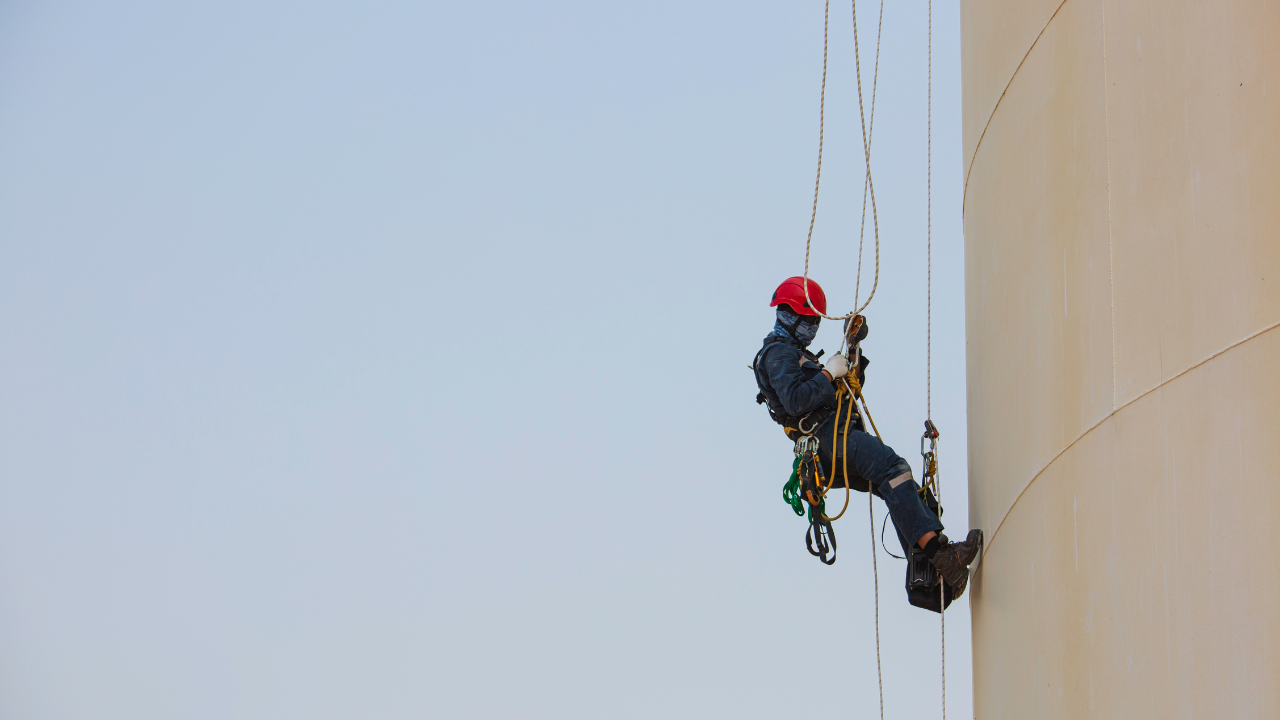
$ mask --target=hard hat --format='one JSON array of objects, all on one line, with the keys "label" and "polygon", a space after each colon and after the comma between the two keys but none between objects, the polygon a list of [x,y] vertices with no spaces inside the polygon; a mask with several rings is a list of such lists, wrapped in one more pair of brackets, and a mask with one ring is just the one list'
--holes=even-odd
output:
[{"label": "hard hat", "polygon": [[826,299],[823,290],[813,279],[808,279],[809,298],[812,302],[812,306],[806,301],[804,279],[801,275],[785,279],[775,290],[770,307],[785,303],[800,315],[815,316],[826,313]]}]

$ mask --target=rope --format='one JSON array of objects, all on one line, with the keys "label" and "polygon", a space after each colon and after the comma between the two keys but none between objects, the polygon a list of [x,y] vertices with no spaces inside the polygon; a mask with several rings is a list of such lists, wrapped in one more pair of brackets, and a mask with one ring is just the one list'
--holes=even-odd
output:
[{"label": "rope", "polygon": [[[851,497],[851,491],[848,476],[847,462],[848,430],[855,409],[854,404],[854,397],[850,389],[850,406],[847,411],[844,428],[844,440],[842,452],[842,470],[846,495],[845,501],[841,511],[835,517],[828,517],[822,512],[823,519],[829,522],[840,519],[848,509]],[[832,459],[834,465],[834,456],[837,445],[840,412],[843,404],[843,394],[838,394],[837,402],[836,419],[833,425],[832,448]],[[821,495],[824,499],[834,480],[834,468],[832,468],[831,482],[826,483]],[[845,388],[849,389],[848,381],[845,381]]]},{"label": "rope", "polygon": [[[867,120],[865,116],[860,68],[860,51],[857,27],[856,0],[851,0],[852,9],[855,45],[855,59],[861,128],[864,150],[865,173],[864,184],[869,191],[871,202],[876,252],[875,257],[875,273],[873,285],[869,293],[867,300],[850,315],[860,314],[870,303],[874,296],[878,286],[879,272],[879,251],[878,214],[870,166],[870,139]],[[878,34],[877,41],[877,74],[878,72],[878,59],[880,43]]]},{"label": "rope", "polygon": [[864,393],[860,392],[859,397],[862,402],[863,409],[868,421],[871,425],[874,433],[877,437],[882,440],[881,436],[876,427],[874,421],[869,412],[869,410],[866,404]]},{"label": "rope", "polygon": [[[807,305],[816,310],[809,296],[808,284],[807,280],[808,276],[810,248],[816,217],[818,202],[821,172],[824,134],[825,110],[825,86],[827,77],[829,33],[829,10],[830,0],[826,0],[824,10],[823,70],[820,97],[820,126],[818,155],[814,197],[806,244],[804,279],[804,287]],[[824,318],[829,317],[822,313],[818,313]]]},{"label": "rope", "polygon": [[869,526],[871,534],[875,603],[875,629],[878,684],[881,720],[884,720],[884,703],[880,640],[879,617],[878,564],[875,549],[874,514],[872,499],[872,494],[868,491]]},{"label": "rope", "polygon": [[[945,720],[946,716],[945,695],[946,691],[945,658],[945,621],[946,599],[944,594],[946,587],[946,583],[939,576],[940,608],[941,654],[941,685],[942,719]],[[935,468],[934,487],[938,497],[939,507],[941,507],[940,474],[937,470],[939,463],[937,457],[939,452],[935,449],[935,456],[934,460]]]},{"label": "rope", "polygon": [[[868,489],[869,530],[871,535],[871,543],[873,567],[875,616],[874,614],[876,645],[877,673],[881,720],[884,720],[884,705],[883,682],[880,640],[879,616],[878,563],[875,546],[873,495]],[[859,391],[855,397],[861,402],[864,414],[878,439],[882,439],[871,416],[864,396],[859,385]],[[845,384],[848,389],[847,379]]]},{"label": "rope", "polygon": [[942,684],[941,688],[942,704],[942,719],[945,720],[946,716],[945,712],[945,695],[946,691],[945,684],[945,600],[945,582],[939,582],[940,602],[941,634],[941,670]]},{"label": "rope", "polygon": [[[845,315],[833,316],[818,312],[821,317],[831,320],[846,320],[859,314],[869,306],[878,287],[880,256],[878,212],[870,166],[870,143],[874,125],[874,114],[882,33],[884,1],[880,2],[874,70],[870,120],[866,112],[862,86],[856,0],[851,0],[855,47],[855,61],[861,134],[863,142],[865,170],[862,215],[859,240],[857,277],[855,287],[855,310]],[[819,197],[825,129],[825,88],[828,69],[830,0],[824,2],[823,65],[820,98],[819,139],[814,195],[806,241],[803,284],[807,305],[816,310],[810,297],[808,282],[813,234]],[[883,680],[879,624],[878,562],[875,549],[874,514],[872,494],[868,492],[869,530],[871,539],[875,600],[875,629],[878,685],[881,720],[884,716]],[[869,196],[871,205],[875,246],[875,268],[873,284],[866,300],[859,306],[861,271],[865,234],[866,204]],[[851,398],[846,417],[845,449],[842,468],[845,480],[846,498],[844,509],[833,518],[822,517],[828,521],[840,518],[849,507],[849,486],[847,468],[847,429],[857,401],[861,401],[865,415],[877,437],[881,437],[869,412],[860,387],[855,391],[846,379],[843,383]],[[929,0],[930,23],[929,48],[929,92],[931,101],[931,0]],[[929,114],[929,181],[931,193],[931,104]],[[839,398],[835,423],[837,427],[843,399]],[[930,245],[929,300],[931,304],[931,249]],[[833,427],[832,452],[836,450],[836,428]],[[828,482],[822,493],[823,499],[831,486]]]},{"label": "rope", "polygon": [[[927,282],[926,363],[926,417],[931,420],[931,314],[932,300],[931,221],[932,94],[932,0],[928,0],[927,5],[927,183],[927,231],[926,235],[927,249]],[[945,627],[945,597],[946,583],[939,578],[941,651],[941,708],[942,720],[946,720]],[[933,453],[934,476],[933,480],[937,501],[941,508],[941,497],[938,454],[935,446]]]},{"label": "rope", "polygon": [[932,139],[931,126],[931,103],[932,99],[931,82],[932,64],[931,60],[932,44],[931,40],[932,20],[932,0],[928,0],[928,48],[927,55],[928,59],[927,138],[927,283],[927,329],[926,333],[927,343],[926,379],[927,395],[927,410],[926,417],[931,419],[931,143]]},{"label": "rope", "polygon": [[[870,303],[878,286],[879,266],[879,248],[878,213],[870,167],[869,134],[864,106],[860,68],[860,55],[856,19],[856,0],[852,0],[855,46],[855,58],[861,130],[866,168],[864,181],[870,196],[876,249],[876,262],[875,281],[866,301],[855,310],[844,315],[834,316],[819,312],[820,317],[831,320],[844,320],[861,313]],[[823,70],[820,98],[820,123],[819,146],[814,198],[806,244],[804,275],[804,289],[807,304],[816,311],[809,294],[808,278],[812,239],[818,203],[823,148],[825,113],[825,87],[827,75],[829,37],[829,10],[830,0],[826,0],[824,7],[824,37]],[[877,57],[879,52],[879,37],[877,43]]]},{"label": "rope", "polygon": [[[877,33],[876,54],[873,75],[873,85],[871,107],[868,129],[868,158],[869,156],[869,145],[873,133],[878,81],[878,68],[880,53],[883,18],[884,1],[881,0],[879,11],[879,19]],[[864,180],[864,189],[862,201],[861,222],[859,242],[857,274],[855,286],[855,307],[860,297],[860,284],[863,254],[863,246],[867,205],[869,173]],[[854,6],[855,46],[857,42],[856,33],[856,1]]]}]

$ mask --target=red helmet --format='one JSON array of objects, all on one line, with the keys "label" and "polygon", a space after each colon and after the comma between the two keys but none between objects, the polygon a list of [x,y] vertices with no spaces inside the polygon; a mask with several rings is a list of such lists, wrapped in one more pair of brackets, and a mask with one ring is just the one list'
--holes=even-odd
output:
[{"label": "red helmet", "polygon": [[796,276],[784,280],[775,291],[770,305],[771,307],[785,303],[800,315],[815,316],[826,313],[826,301],[825,294],[819,285],[812,279],[808,280],[809,299],[812,303],[812,307],[806,300],[804,280],[803,276]]}]

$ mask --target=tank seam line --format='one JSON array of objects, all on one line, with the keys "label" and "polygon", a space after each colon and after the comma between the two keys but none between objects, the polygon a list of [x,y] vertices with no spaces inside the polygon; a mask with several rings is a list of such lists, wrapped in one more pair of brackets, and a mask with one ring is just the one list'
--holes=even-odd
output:
[{"label": "tank seam line", "polygon": [[990,125],[995,114],[1008,91],[1014,79],[1038,42],[1063,6],[1066,4],[1067,0],[1062,0],[1042,29],[1030,46],[1014,71],[988,117],[978,141],[975,146],[966,174],[962,199],[962,219],[967,202],[967,189],[974,164],[986,132]]},{"label": "tank seam line", "polygon": [[1049,467],[1081,440],[1126,408],[1165,386],[1222,355],[1270,331],[1280,327],[1279,320],[1223,348],[1152,387],[1113,410],[1093,425],[1085,430],[1057,453],[1031,478],[1005,512],[995,531],[986,539],[978,565],[979,567],[1012,511],[1030,488]]}]

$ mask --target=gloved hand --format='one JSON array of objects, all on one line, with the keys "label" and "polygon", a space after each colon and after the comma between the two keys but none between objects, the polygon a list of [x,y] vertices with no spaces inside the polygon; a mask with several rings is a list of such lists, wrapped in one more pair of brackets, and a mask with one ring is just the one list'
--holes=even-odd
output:
[{"label": "gloved hand", "polygon": [[843,354],[837,353],[825,363],[824,368],[831,376],[832,380],[836,380],[846,375],[849,371],[848,361]]}]

